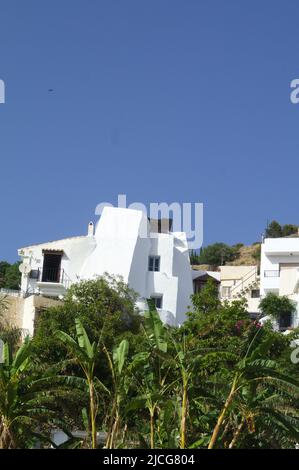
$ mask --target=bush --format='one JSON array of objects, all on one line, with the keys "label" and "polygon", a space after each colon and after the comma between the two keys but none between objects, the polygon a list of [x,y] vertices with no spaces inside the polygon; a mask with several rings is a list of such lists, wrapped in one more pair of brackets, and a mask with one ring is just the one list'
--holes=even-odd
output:
[{"label": "bush", "polygon": [[274,293],[268,293],[265,298],[262,299],[259,305],[260,309],[264,315],[271,316],[272,318],[277,320],[282,317],[294,314],[296,310],[296,306],[294,302],[293,302],[286,296],[279,296]]}]

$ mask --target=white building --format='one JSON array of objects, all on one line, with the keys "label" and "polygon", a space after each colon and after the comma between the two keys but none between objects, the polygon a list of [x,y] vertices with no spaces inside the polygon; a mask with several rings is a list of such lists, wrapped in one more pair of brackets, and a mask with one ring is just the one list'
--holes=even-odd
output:
[{"label": "white building", "polygon": [[248,311],[251,317],[257,317],[259,313],[260,291],[260,278],[258,272],[258,267],[255,265],[248,266],[244,265],[227,265],[219,267],[220,275],[220,299],[223,301],[227,301],[245,299],[247,303]]},{"label": "white building", "polygon": [[299,235],[280,238],[266,238],[262,244],[261,255],[261,265],[260,288],[262,298],[271,292],[281,296],[286,296],[297,304],[297,311],[293,318],[285,319],[283,325],[280,325],[282,329],[289,327],[295,327],[299,326]]},{"label": "white building", "polygon": [[[110,207],[105,207],[94,231],[94,225],[90,222],[87,236],[75,237],[26,247],[18,250],[19,255],[22,259],[22,278],[21,289],[24,295],[37,294],[55,297],[62,297],[71,284],[106,274],[121,276],[126,283],[138,293],[139,297],[137,304],[141,311],[147,309],[147,298],[153,299],[163,321],[172,325],[179,325],[183,323],[190,301],[190,297],[193,292],[191,271],[188,246],[185,233],[171,231],[170,224],[150,222],[142,211]],[[25,327],[32,332],[34,317],[34,308],[27,315]]]}]

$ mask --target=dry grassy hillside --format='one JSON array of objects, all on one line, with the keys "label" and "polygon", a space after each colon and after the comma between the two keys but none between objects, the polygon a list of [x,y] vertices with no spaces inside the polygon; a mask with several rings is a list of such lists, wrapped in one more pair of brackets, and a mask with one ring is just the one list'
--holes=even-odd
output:
[{"label": "dry grassy hillside", "polygon": [[253,245],[247,246],[242,246],[239,250],[239,257],[235,260],[229,263],[231,265],[254,265],[258,263],[257,259],[254,256],[254,255],[260,247],[260,243],[258,243]]},{"label": "dry grassy hillside", "polygon": [[[226,264],[233,265],[241,265],[248,266],[255,265],[259,264],[259,258],[256,256],[260,249],[260,243],[256,243],[249,246],[241,246],[238,250],[239,254],[237,258],[233,261]],[[214,271],[218,269],[218,267],[205,264],[199,265],[193,265],[192,268],[198,270],[207,270]]]}]

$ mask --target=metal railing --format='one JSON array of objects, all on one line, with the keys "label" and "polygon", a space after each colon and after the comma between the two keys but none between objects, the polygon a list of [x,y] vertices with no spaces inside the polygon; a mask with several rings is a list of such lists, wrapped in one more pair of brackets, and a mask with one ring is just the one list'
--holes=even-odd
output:
[{"label": "metal railing", "polygon": [[264,273],[264,277],[280,277],[280,271],[278,270],[265,270]]},{"label": "metal railing", "polygon": [[4,295],[4,296],[19,297],[24,297],[24,293],[20,290],[15,290],[11,289],[1,288],[0,290],[0,294]]},{"label": "metal railing", "polygon": [[38,282],[47,283],[53,283],[62,284],[65,288],[69,288],[71,283],[71,279],[69,277],[66,273],[64,269],[53,267],[46,267],[42,269],[38,269]]},{"label": "metal railing", "polygon": [[230,295],[231,295],[240,289],[241,290],[247,286],[251,282],[255,282],[253,281],[257,280],[257,267],[255,267],[252,269],[243,276],[235,285],[231,287],[230,291]]},{"label": "metal railing", "polygon": [[58,267],[45,267],[41,270],[38,270],[38,280],[39,282],[43,282],[60,283],[61,277],[61,269]]}]

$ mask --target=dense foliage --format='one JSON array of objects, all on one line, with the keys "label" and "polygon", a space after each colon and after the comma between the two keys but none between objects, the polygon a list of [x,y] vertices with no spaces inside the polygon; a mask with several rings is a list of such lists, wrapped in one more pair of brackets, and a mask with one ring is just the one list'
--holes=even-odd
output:
[{"label": "dense foliage", "polygon": [[14,289],[17,290],[20,288],[21,278],[21,274],[19,270],[19,262],[17,262],[13,264],[11,264],[5,261],[0,261],[0,288]]},{"label": "dense foliage", "polygon": [[191,250],[190,257],[191,264],[206,264],[216,266],[223,265],[234,260],[238,257],[239,251],[241,244],[230,246],[220,242],[218,243],[212,244],[202,248],[201,249],[199,254]]},{"label": "dense foliage", "polygon": [[278,296],[277,294],[270,292],[262,299],[259,305],[260,310],[263,314],[271,317],[274,319],[278,319],[285,316],[292,315],[296,312],[296,303],[288,298],[287,296]]},{"label": "dense foliage", "polygon": [[[70,435],[69,447],[144,448],[294,448],[299,439],[299,382],[298,377],[299,365],[291,361],[291,340],[299,337],[298,331],[285,336],[250,320],[243,301],[221,304],[214,283],[208,283],[206,288],[193,296],[193,308],[182,328],[171,328],[162,324],[156,311],[152,310],[139,317],[134,306],[135,294],[120,280],[102,278],[78,284],[71,289],[63,305],[40,313],[34,339],[25,343],[14,355],[6,345],[4,364],[0,364],[0,448],[33,447],[37,440],[44,446],[49,445],[51,428],[60,427]],[[77,429],[86,430],[87,439],[74,439],[71,432]],[[104,431],[104,444],[97,440],[97,431]]]},{"label": "dense foliage", "polygon": [[289,224],[281,225],[275,220],[273,220],[273,221],[269,223],[265,231],[265,237],[268,238],[276,238],[283,237],[298,233],[298,226],[293,224]]}]

